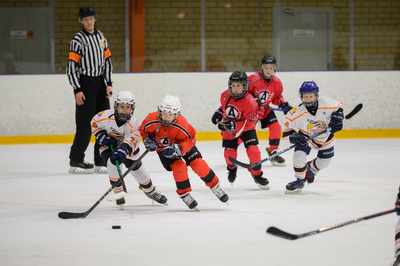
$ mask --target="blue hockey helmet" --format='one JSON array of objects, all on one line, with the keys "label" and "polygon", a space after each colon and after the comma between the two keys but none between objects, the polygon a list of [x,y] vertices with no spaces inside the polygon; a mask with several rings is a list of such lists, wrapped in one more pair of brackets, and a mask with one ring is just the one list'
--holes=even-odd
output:
[{"label": "blue hockey helmet", "polygon": [[[313,81],[304,81],[299,90],[299,94],[301,99],[303,103],[306,107],[314,107],[317,103],[317,99],[319,95],[319,88],[315,82]],[[315,95],[315,99],[312,101],[304,101],[303,94],[306,93],[314,93]]]}]

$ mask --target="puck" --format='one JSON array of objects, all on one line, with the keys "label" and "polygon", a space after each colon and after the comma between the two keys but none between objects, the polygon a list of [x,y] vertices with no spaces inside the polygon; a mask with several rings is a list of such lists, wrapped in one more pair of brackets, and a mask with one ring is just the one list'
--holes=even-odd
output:
[{"label": "puck", "polygon": [[119,225],[114,225],[113,224],[112,229],[121,229],[121,226]]}]

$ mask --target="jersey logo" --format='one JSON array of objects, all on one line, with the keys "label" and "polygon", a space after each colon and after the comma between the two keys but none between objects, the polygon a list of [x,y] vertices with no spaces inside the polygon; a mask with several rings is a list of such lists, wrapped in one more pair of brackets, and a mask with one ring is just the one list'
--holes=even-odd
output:
[{"label": "jersey logo", "polygon": [[159,138],[159,141],[162,146],[168,146],[170,145],[170,141],[168,137],[161,137],[163,138]]},{"label": "jersey logo", "polygon": [[274,94],[270,94],[270,92],[266,90],[261,90],[258,95],[258,99],[260,100],[261,104],[265,104],[265,103],[269,102],[273,95]]},{"label": "jersey logo", "polygon": [[297,110],[297,107],[294,107],[288,112],[293,115]]},{"label": "jersey logo", "polygon": [[94,128],[98,128],[98,126],[96,122],[93,122],[91,127]]},{"label": "jersey logo", "polygon": [[[326,122],[320,121],[315,121],[310,119],[306,120],[308,121],[307,131],[312,135],[313,135],[324,130],[329,127],[324,123]],[[322,135],[319,137],[323,137]]]},{"label": "jersey logo", "polygon": [[157,133],[160,129],[160,126],[156,126],[156,131]]},{"label": "jersey logo", "polygon": [[105,48],[105,40],[103,39],[101,40],[100,41],[100,42],[103,48]]},{"label": "jersey logo", "polygon": [[237,106],[228,105],[225,111],[226,117],[230,119],[235,120],[239,118],[238,115],[239,117],[239,110],[235,107]]}]

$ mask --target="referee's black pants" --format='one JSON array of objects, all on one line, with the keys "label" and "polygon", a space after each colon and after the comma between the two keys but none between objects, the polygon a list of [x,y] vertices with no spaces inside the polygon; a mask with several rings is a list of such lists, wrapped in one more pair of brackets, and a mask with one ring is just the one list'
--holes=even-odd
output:
[{"label": "referee's black pants", "polygon": [[[95,114],[104,110],[110,109],[110,105],[109,100],[106,96],[106,87],[103,76],[96,77],[80,76],[80,82],[82,91],[86,99],[83,105],[76,104],[75,121],[76,119],[76,133],[71,149],[69,158],[74,161],[79,162],[84,162],[85,152],[89,144],[92,132],[90,123]],[[100,166],[105,165],[99,153],[99,145],[96,141],[94,149],[94,164]]]}]

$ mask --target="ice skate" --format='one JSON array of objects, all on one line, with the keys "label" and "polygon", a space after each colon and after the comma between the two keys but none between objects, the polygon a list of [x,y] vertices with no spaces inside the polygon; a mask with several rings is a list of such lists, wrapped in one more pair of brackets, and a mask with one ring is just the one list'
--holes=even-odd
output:
[{"label": "ice skate", "polygon": [[[272,166],[286,166],[285,159],[279,155],[275,157],[271,159],[270,160]],[[266,150],[269,156],[271,156],[277,153],[278,150],[277,149],[270,151],[270,150],[267,146]]]},{"label": "ice skate", "polygon": [[261,172],[261,174],[257,176],[254,176],[252,173],[252,177],[253,177],[255,182],[260,188],[261,189],[269,190],[270,189],[268,185],[269,183],[268,179],[263,177],[263,172]]},{"label": "ice skate", "polygon": [[219,183],[218,184],[211,188],[211,190],[214,194],[220,201],[228,204],[229,205],[227,202],[229,200],[229,196],[221,189]]},{"label": "ice skate", "polygon": [[311,168],[311,162],[310,160],[307,164],[307,167],[306,178],[305,178],[309,184],[313,183],[317,173],[319,172]]},{"label": "ice skate", "polygon": [[229,169],[227,166],[228,174],[228,181],[231,183],[232,187],[235,180],[236,180],[237,174],[237,167],[233,168],[235,169]]},{"label": "ice skate", "polygon": [[94,165],[87,162],[82,162],[80,163],[70,160],[70,166],[69,173],[74,174],[92,174],[94,170]]},{"label": "ice skate", "polygon": [[108,172],[106,167],[104,166],[95,166],[94,169],[94,173],[101,174],[107,174]]},{"label": "ice skate", "polygon": [[116,204],[120,207],[121,210],[124,210],[125,198],[123,197],[121,198],[116,200]]},{"label": "ice skate", "polygon": [[303,186],[304,188],[304,183],[307,181],[304,179],[297,178],[295,181],[291,182],[286,185],[286,189],[285,193],[287,194],[296,193],[301,193]]},{"label": "ice skate", "polygon": [[157,192],[156,187],[154,187],[152,191],[148,192],[144,192],[148,198],[152,199],[154,201],[158,202],[158,203],[167,205],[167,198],[158,191]]},{"label": "ice skate", "polygon": [[183,201],[189,208],[190,209],[196,209],[194,210],[199,211],[197,207],[198,204],[196,200],[191,196],[190,192],[188,192],[182,195],[180,195],[180,196]]}]

